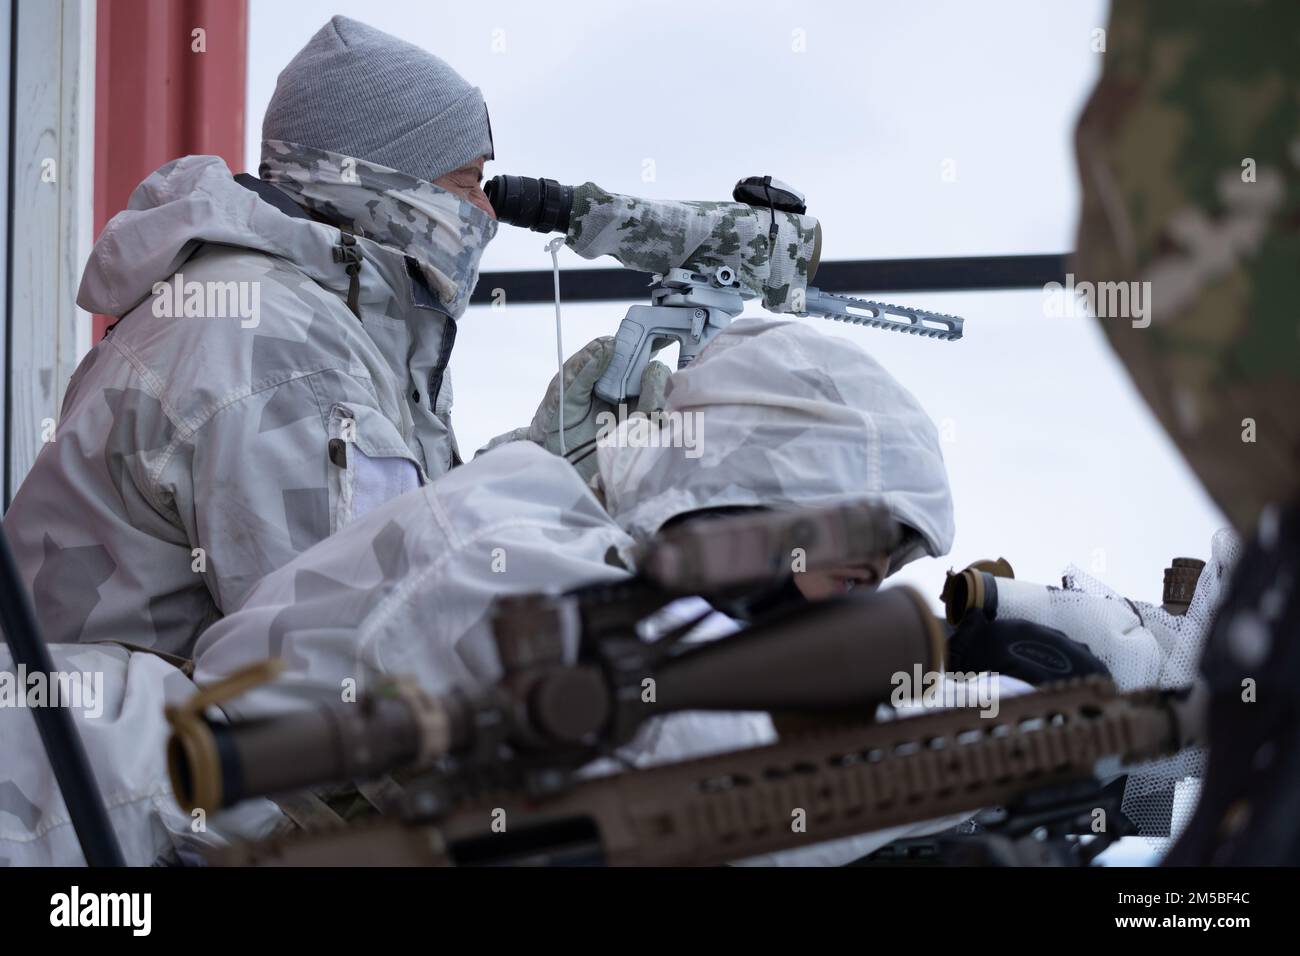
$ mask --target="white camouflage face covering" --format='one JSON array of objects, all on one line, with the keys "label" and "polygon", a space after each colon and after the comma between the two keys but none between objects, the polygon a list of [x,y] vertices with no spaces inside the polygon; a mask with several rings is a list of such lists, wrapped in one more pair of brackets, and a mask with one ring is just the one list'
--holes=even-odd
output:
[{"label": "white camouflage face covering", "polygon": [[481,252],[496,234],[498,222],[481,209],[434,184],[373,163],[298,144],[269,140],[263,142],[259,177],[286,191],[301,205],[334,222],[349,224],[356,234],[396,248],[417,261],[430,287],[438,294],[444,307],[456,320],[464,313],[477,280]]}]

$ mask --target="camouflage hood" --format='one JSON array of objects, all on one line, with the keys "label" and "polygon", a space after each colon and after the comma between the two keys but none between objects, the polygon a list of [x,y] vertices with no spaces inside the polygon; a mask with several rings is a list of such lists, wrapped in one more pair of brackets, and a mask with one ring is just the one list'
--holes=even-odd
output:
[{"label": "camouflage hood", "polygon": [[622,423],[598,447],[599,481],[611,516],[634,537],[644,541],[677,514],[726,506],[814,506],[866,499],[882,502],[899,522],[920,533],[891,563],[891,571],[924,553],[936,557],[949,551],[954,533],[952,502],[936,429],[915,398],[880,365],[855,344],[822,334],[797,322],[745,318],[730,325],[687,368],[672,375],[658,430],[652,433],[633,417]]},{"label": "camouflage hood", "polygon": [[350,226],[357,234],[402,251],[418,262],[429,285],[437,292],[445,309],[457,320],[465,311],[477,279],[480,256],[497,231],[497,222],[488,214],[437,185],[379,165],[307,146],[270,140],[263,142],[259,176],[290,194],[297,202],[330,221]]},{"label": "camouflage hood", "polygon": [[[163,165],[134,191],[126,209],[112,219],[94,246],[79,291],[77,303],[88,311],[122,317],[150,294],[155,283],[169,279],[203,242],[240,247],[286,259],[327,288],[337,286],[342,270],[332,253],[339,234],[335,229],[310,220],[287,217],[233,179],[224,161],[213,156],[188,156]],[[415,260],[447,312],[456,319],[464,312],[477,278],[479,257],[498,226],[490,216],[439,187],[372,164],[305,147],[267,143],[260,175],[324,218],[348,226],[375,245]]]},{"label": "camouflage hood", "polygon": [[114,216],[95,243],[82,278],[76,303],[88,311],[116,317],[124,316],[150,295],[156,282],[166,281],[191,258],[200,243],[243,248],[288,260],[323,285],[337,285],[342,269],[332,258],[332,248],[337,242],[338,231],[307,219],[290,218],[263,201],[257,194],[236,182],[224,161],[214,156],[193,155],[168,162],[150,175],[133,191],[126,209]]}]

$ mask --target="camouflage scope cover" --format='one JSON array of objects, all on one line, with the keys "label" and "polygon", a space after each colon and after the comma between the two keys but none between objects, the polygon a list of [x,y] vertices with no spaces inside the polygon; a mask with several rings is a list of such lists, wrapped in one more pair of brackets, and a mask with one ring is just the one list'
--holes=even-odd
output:
[{"label": "camouflage scope cover", "polygon": [[774,216],[769,210],[736,202],[651,200],[607,192],[589,181],[575,188],[566,243],[578,254],[589,259],[608,254],[626,267],[665,275],[671,268],[706,269],[725,265],[732,268],[748,295],[761,297],[764,307],[775,312],[801,312],[802,295],[816,270],[820,257],[821,229],[814,217],[776,211],[777,234],[769,250],[769,234]]}]

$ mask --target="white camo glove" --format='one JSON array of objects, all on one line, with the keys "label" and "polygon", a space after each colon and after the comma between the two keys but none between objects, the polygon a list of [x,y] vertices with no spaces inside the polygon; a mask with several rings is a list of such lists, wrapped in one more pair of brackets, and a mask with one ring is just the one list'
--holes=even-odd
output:
[{"label": "white camo glove", "polygon": [[[593,388],[614,356],[614,337],[602,336],[592,341],[565,361],[563,395],[564,407],[565,457],[579,472],[584,480],[590,480],[596,470],[597,437],[610,417],[597,418],[604,412],[618,417],[619,409],[595,395]],[[560,455],[558,407],[560,399],[559,374],[552,380],[527,432],[527,438]],[[649,414],[663,409],[665,389],[671,372],[661,361],[650,361],[641,379],[641,390],[635,408],[625,410],[627,414]]]}]

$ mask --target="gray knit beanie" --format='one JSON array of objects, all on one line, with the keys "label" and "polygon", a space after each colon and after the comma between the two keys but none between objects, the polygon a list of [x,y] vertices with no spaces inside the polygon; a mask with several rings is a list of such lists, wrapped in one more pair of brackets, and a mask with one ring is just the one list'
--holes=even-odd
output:
[{"label": "gray knit beanie", "polygon": [[488,113],[482,94],[439,58],[414,45],[347,17],[333,16],[281,72],[263,122],[262,137],[314,147],[379,164],[431,182],[481,156],[494,157]]}]

